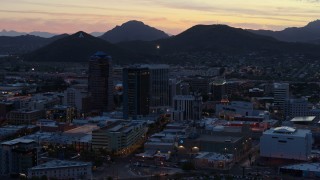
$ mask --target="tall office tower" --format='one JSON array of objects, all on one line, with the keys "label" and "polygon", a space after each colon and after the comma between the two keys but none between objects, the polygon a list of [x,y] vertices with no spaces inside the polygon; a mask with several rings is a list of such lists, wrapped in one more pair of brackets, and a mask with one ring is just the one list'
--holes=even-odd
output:
[{"label": "tall office tower", "polygon": [[91,108],[92,110],[96,110],[100,112],[107,111],[111,111],[113,108],[113,91],[112,70],[112,66],[111,62],[112,60],[111,56],[110,56],[103,52],[98,52],[91,56],[89,63],[89,69],[88,90],[89,94],[91,97]]},{"label": "tall office tower", "polygon": [[161,110],[167,109],[170,105],[169,94],[169,65],[159,64],[154,64],[152,65],[143,65],[140,67],[147,68],[148,68],[150,72],[150,111],[152,112],[158,112]]},{"label": "tall office tower", "polygon": [[144,116],[149,114],[150,98],[150,73],[148,68],[136,67],[132,67],[128,68],[124,68],[123,71],[123,113],[124,119],[133,118],[137,118],[137,116]]},{"label": "tall office tower", "polygon": [[277,106],[279,110],[283,110],[285,109],[285,105],[286,101],[289,99],[289,84],[287,83],[274,83],[273,89],[274,99],[274,105],[276,108]]}]

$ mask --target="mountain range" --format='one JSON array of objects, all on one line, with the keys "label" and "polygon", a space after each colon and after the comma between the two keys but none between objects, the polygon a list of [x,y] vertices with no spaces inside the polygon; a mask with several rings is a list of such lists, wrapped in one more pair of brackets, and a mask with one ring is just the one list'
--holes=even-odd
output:
[{"label": "mountain range", "polygon": [[232,55],[239,54],[245,54],[253,52],[278,53],[290,53],[301,52],[309,54],[312,54],[320,50],[320,46],[310,44],[296,43],[283,42],[271,37],[256,34],[239,28],[235,28],[225,25],[197,25],[175,36],[168,38],[149,42],[143,41],[132,41],[120,43],[118,45],[124,48],[133,50],[140,53],[146,52],[163,55],[186,52],[188,53],[193,52],[201,52],[224,53]]},{"label": "mountain range", "polygon": [[294,42],[307,42],[311,43],[315,42],[319,42],[320,38],[320,20],[316,20],[307,24],[306,26],[302,27],[293,27],[287,28],[281,31],[260,30],[247,30],[249,31],[258,34],[273,37],[281,41]]},{"label": "mountain range", "polygon": [[142,22],[134,20],[125,23],[120,26],[116,26],[116,27],[108,31],[101,36],[99,37],[109,42],[114,43],[122,42],[127,41],[132,41],[136,40],[149,41],[166,38],[170,37],[166,33],[153,27],[146,25]]},{"label": "mountain range", "polygon": [[37,36],[31,35],[24,35],[12,37],[8,36],[0,36],[0,54],[6,55],[7,54],[21,54],[30,52],[49,44],[57,40],[66,36],[68,35],[66,34],[60,34],[62,35],[57,35],[50,38],[45,38]]},{"label": "mountain range", "polygon": [[[312,42],[310,43],[284,42],[279,40],[275,37],[263,35],[256,31],[235,28],[225,25],[196,25],[177,35],[170,37],[162,31],[156,29],[137,21],[130,21],[120,26],[116,27],[98,38],[81,31],[71,35],[64,34],[50,38],[43,38],[29,35],[14,37],[0,37],[0,54],[10,53],[11,54],[26,54],[22,57],[29,61],[69,61],[80,62],[87,61],[90,56],[96,51],[105,51],[111,55],[117,63],[123,63],[130,62],[134,60],[140,62],[148,62],[155,58],[179,54],[180,53],[197,53],[202,52],[219,53],[231,55],[238,55],[254,53],[275,54],[291,54],[295,53],[315,56],[320,57],[320,45],[318,45],[320,38],[316,38],[306,42]],[[311,27],[318,26],[316,22],[306,25]],[[107,37],[112,38],[112,43],[106,40]],[[141,36],[144,34],[154,34],[151,36]],[[143,29],[141,34],[135,32],[140,31],[137,29]]]},{"label": "mountain range", "polygon": [[31,32],[19,32],[11,30],[8,31],[4,29],[1,31],[0,32],[0,36],[7,36],[12,37],[26,35],[30,35],[42,37],[46,38],[50,38],[57,35],[57,34],[46,32],[35,31]]},{"label": "mountain range", "polygon": [[103,51],[111,55],[115,62],[116,63],[120,63],[127,62],[131,59],[141,59],[138,53],[133,53],[128,50],[119,47],[115,45],[101,39],[93,36],[82,31],[80,31],[74,34],[65,36],[65,37],[57,40],[48,45],[45,46],[23,56],[25,60],[30,61],[36,61],[59,62],[87,62],[91,55],[92,55],[97,51]]}]

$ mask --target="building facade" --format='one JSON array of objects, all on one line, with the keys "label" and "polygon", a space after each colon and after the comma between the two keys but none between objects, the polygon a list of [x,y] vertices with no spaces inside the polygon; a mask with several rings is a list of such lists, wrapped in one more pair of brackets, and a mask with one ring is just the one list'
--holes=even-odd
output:
[{"label": "building facade", "polygon": [[110,125],[100,129],[92,132],[92,149],[96,150],[103,149],[116,154],[126,154],[132,151],[135,145],[141,140],[145,138],[147,130],[147,126],[146,122],[142,121],[116,121]]},{"label": "building facade", "polygon": [[63,105],[75,107],[77,109],[77,113],[80,114],[83,112],[86,112],[87,110],[85,107],[85,98],[89,97],[88,96],[88,86],[86,85],[75,85],[65,90],[64,93]]},{"label": "building facade", "polygon": [[34,140],[22,139],[16,139],[14,140],[8,141],[1,143],[0,152],[0,174],[3,175],[17,174],[21,173],[26,174],[28,169],[36,165],[37,165],[38,159],[38,151],[37,144]]},{"label": "building facade", "polygon": [[149,84],[150,88],[150,110],[153,111],[159,111],[168,108],[169,105],[170,107],[169,94],[169,65],[159,64],[154,64],[152,65],[143,65],[140,67],[148,68],[150,73],[150,80]]},{"label": "building facade", "polygon": [[92,179],[92,164],[88,162],[70,161],[54,160],[43,164],[29,168],[27,177],[30,179],[34,177],[40,177],[45,176],[49,179],[53,178],[58,179],[62,179],[75,180],[80,179],[87,180]]},{"label": "building facade", "polygon": [[281,110],[284,110],[285,108],[285,104],[286,102],[289,98],[289,84],[287,83],[274,83],[273,89],[274,99],[274,106]]},{"label": "building facade", "polygon": [[10,111],[7,115],[7,119],[10,124],[35,124],[35,122],[39,119],[44,118],[45,114],[46,113],[42,110],[34,110],[22,109],[18,109],[20,110],[16,110]]},{"label": "building facade", "polygon": [[280,127],[274,128],[268,130],[264,132],[260,139],[260,156],[264,157],[277,158],[289,159],[302,160],[308,160],[311,154],[311,150],[313,141],[312,138],[312,134],[310,130],[298,129],[293,128],[289,127]]},{"label": "building facade", "polygon": [[172,113],[172,120],[182,121],[185,120],[200,120],[202,116],[201,117],[202,111],[202,98],[200,94],[196,94],[192,95],[176,95],[173,100],[174,101]]}]

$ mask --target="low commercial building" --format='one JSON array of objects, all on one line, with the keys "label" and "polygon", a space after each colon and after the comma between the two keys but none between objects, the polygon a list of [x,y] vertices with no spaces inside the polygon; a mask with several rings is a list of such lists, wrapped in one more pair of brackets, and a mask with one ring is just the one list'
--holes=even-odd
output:
[{"label": "low commercial building", "polygon": [[194,160],[196,168],[213,169],[227,169],[231,167],[233,162],[233,155],[231,154],[224,154],[208,152],[202,152],[197,156],[196,156]]},{"label": "low commercial building", "polygon": [[56,120],[54,121],[62,122],[71,123],[74,118],[75,118],[76,114],[76,109],[74,107],[70,106],[67,106],[57,105],[53,107],[52,110],[47,112],[47,116],[51,119]]},{"label": "low commercial building", "polygon": [[238,136],[232,136],[230,133],[227,137],[227,135],[216,135],[218,134],[213,135],[209,134],[202,134],[197,137],[192,139],[188,138],[180,138],[178,141],[178,152],[181,153],[191,153],[195,154],[201,151],[206,152],[212,152],[224,154],[233,154],[234,158],[236,159],[240,158],[243,154],[251,149],[251,139],[244,136],[236,135]]},{"label": "low commercial building", "polygon": [[268,130],[264,132],[260,139],[260,156],[264,157],[275,158],[291,159],[302,160],[307,160],[311,154],[311,150],[313,141],[312,138],[312,134],[310,130],[301,129],[297,129],[290,127],[279,127],[273,128]]},{"label": "low commercial building", "polygon": [[21,110],[16,110],[10,111],[7,115],[7,119],[10,124],[35,124],[35,122],[39,119],[43,118],[44,116],[44,111],[42,110],[37,110],[19,109]]},{"label": "low commercial building", "polygon": [[136,144],[141,140],[145,138],[148,129],[146,121],[117,121],[105,127],[98,130],[94,130],[92,133],[92,147],[94,150],[103,149],[113,153],[121,154],[125,154],[131,152]]},{"label": "low commercial building", "polygon": [[28,170],[28,178],[45,176],[49,179],[53,178],[58,179],[83,179],[87,180],[92,178],[92,164],[87,162],[71,161],[54,160],[43,164],[33,167]]},{"label": "low commercial building", "polygon": [[259,115],[259,111],[255,111],[253,108],[253,104],[249,102],[239,101],[233,101],[229,104],[217,104],[216,107],[216,116],[217,116],[223,119],[228,119],[232,120],[237,116],[252,116]]},{"label": "low commercial building", "polygon": [[302,177],[314,179],[319,179],[320,177],[320,163],[302,163],[304,164],[299,164],[284,166],[280,168],[280,173],[290,175],[297,177]]}]

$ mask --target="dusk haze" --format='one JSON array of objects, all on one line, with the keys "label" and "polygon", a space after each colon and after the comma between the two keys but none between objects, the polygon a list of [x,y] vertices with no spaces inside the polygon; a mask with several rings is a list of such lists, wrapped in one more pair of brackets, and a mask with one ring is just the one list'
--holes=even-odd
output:
[{"label": "dusk haze", "polygon": [[0,11],[0,29],[14,30],[19,31],[44,31],[54,33],[74,33],[79,30],[90,32],[98,31],[103,32],[130,20],[139,20],[173,35],[177,34],[190,27],[197,24],[227,24],[236,27],[251,29],[281,30],[287,27],[300,27],[311,21],[319,18],[320,2],[315,0],[270,0],[266,1],[252,0],[183,0],[119,0],[115,1],[111,0],[70,0],[66,1],[60,0],[2,0]]},{"label": "dusk haze", "polygon": [[320,0],[0,0],[0,180],[283,180],[320,179]]}]

